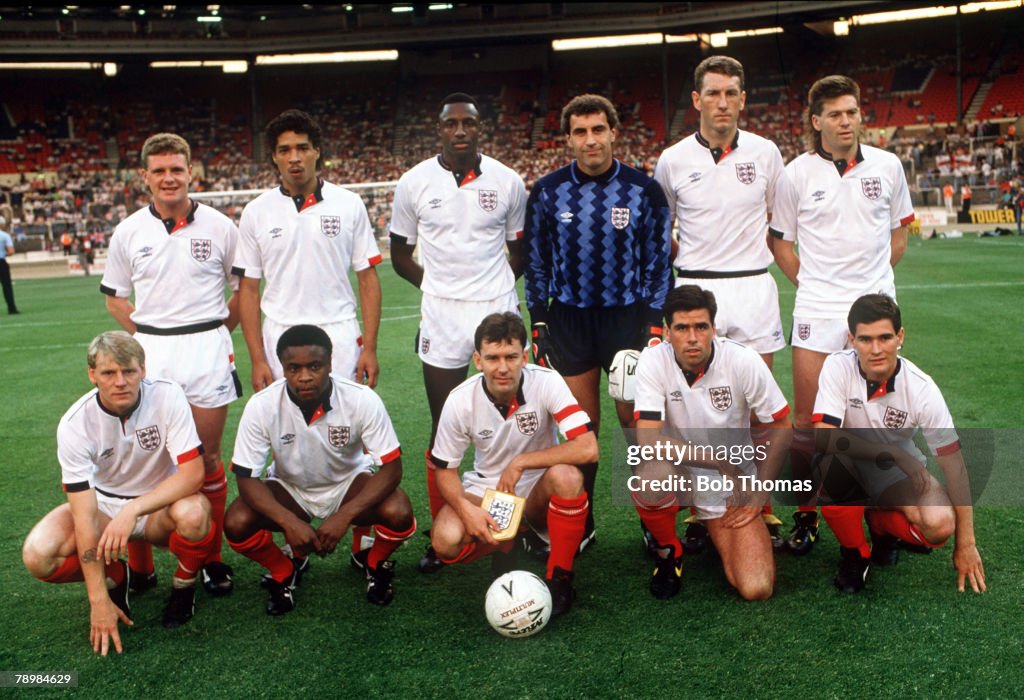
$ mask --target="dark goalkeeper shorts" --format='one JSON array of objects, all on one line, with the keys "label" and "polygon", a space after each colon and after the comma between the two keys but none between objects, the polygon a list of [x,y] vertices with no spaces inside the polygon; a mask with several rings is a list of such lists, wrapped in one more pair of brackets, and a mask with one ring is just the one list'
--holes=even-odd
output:
[{"label": "dark goalkeeper shorts", "polygon": [[602,367],[607,374],[616,353],[621,349],[638,348],[643,326],[644,305],[638,304],[622,307],[577,308],[553,301],[548,314],[548,327],[552,342],[561,361],[561,366],[556,368],[564,377],[582,374],[596,367]]}]

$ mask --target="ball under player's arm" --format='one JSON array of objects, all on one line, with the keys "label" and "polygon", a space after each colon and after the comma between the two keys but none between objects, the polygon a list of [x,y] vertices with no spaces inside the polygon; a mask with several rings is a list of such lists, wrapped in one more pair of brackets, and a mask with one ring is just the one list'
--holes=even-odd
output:
[{"label": "ball under player's arm", "polygon": [[94,489],[87,489],[82,491],[68,492],[67,496],[74,524],[75,540],[90,606],[90,641],[94,651],[106,656],[112,643],[118,654],[123,651],[118,629],[118,621],[131,625],[131,621],[126,614],[111,601],[107,587],[104,565],[98,553],[97,544],[100,538],[99,512]]},{"label": "ball under player's arm", "polygon": [[372,388],[376,386],[379,374],[379,365],[377,357],[377,346],[381,312],[382,295],[380,281],[375,267],[371,266],[356,273],[363,328],[362,333],[363,344],[356,368],[356,381],[365,383]]},{"label": "ball under player's arm", "polygon": [[597,439],[593,431],[588,430],[583,433],[549,448],[519,454],[511,460],[502,473],[497,486],[497,490],[515,494],[515,487],[525,470],[548,468],[556,464],[580,465],[598,461],[599,452]]},{"label": "ball under player's arm", "polygon": [[974,592],[982,592],[987,590],[983,565],[980,554],[977,550],[973,522],[973,510],[970,498],[970,488],[965,464],[961,450],[957,449],[952,453],[936,455],[936,459],[945,478],[946,488],[954,509],[955,521],[955,542],[953,556],[953,562],[957,572],[957,584],[959,592],[965,591],[965,581],[969,583]]}]

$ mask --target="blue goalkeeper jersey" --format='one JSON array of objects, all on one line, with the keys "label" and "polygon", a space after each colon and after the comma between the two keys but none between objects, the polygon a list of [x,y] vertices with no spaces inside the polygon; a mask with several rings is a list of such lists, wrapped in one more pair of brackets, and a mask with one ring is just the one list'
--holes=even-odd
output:
[{"label": "blue goalkeeper jersey", "polygon": [[550,299],[577,308],[621,307],[639,303],[646,307],[652,319],[659,323],[665,297],[672,284],[670,264],[670,235],[671,217],[665,196],[659,185],[645,174],[614,159],[612,167],[601,176],[591,177],[580,171],[574,162],[543,177],[535,184],[528,199],[524,232],[525,286],[527,305],[534,322],[545,320]]}]

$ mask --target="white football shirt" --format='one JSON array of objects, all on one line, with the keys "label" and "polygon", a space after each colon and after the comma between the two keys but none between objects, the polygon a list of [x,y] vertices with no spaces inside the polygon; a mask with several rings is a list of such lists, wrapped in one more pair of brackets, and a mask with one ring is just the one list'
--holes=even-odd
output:
[{"label": "white football shirt", "polygon": [[100,404],[96,388],[85,394],[62,417],[57,430],[58,460],[61,466],[63,488],[66,493],[96,488],[113,495],[133,498],[149,493],[162,481],[176,472],[177,466],[198,457],[202,451],[188,402],[181,388],[169,380],[144,378],[141,383],[139,403],[129,416],[124,419],[108,411]]},{"label": "white football shirt", "polygon": [[885,384],[870,383],[862,373],[856,352],[852,349],[828,355],[820,375],[812,419],[814,423],[822,422],[844,428],[863,429],[870,432],[870,436],[885,444],[897,444],[924,463],[924,457],[913,442],[914,435],[919,428],[932,453],[938,455],[950,454],[960,448],[951,415],[939,389],[931,377],[904,358],[899,357],[896,372]]},{"label": "white football shirt", "polygon": [[336,484],[351,472],[372,465],[379,466],[397,459],[401,455],[400,445],[382,401],[372,389],[331,374],[331,391],[308,423],[300,408],[288,395],[286,379],[279,379],[253,396],[246,405],[239,424],[232,460],[232,470],[241,476],[259,478],[265,470],[268,456],[273,452],[274,462],[268,474],[301,490],[320,490]]},{"label": "white football shirt", "polygon": [[799,248],[800,262],[794,316],[810,318],[845,318],[853,302],[866,293],[884,293],[895,297],[894,276],[890,263],[891,231],[913,221],[914,213],[902,164],[894,154],[862,144],[857,155],[841,175],[829,156],[823,152],[804,153],[786,166],[786,177],[780,181],[771,226],[785,241],[795,241]]},{"label": "white football shirt", "polygon": [[515,288],[515,279],[505,254],[505,241],[514,241],[522,236],[526,198],[525,185],[519,175],[493,158],[482,155],[476,176],[456,183],[453,173],[441,164],[439,155],[422,162],[401,176],[395,193],[390,232],[405,239],[409,245],[419,245],[419,258],[424,271],[421,288],[424,293],[450,299],[481,301],[501,297]]},{"label": "white football shirt", "polygon": [[679,269],[695,271],[741,271],[767,268],[774,259],[767,245],[768,215],[773,211],[777,182],[784,172],[784,163],[778,148],[773,142],[740,129],[731,147],[724,150],[716,164],[707,141],[697,132],[666,149],[659,158],[654,177],[664,191],[678,228],[679,249],[674,264]]},{"label": "white football shirt", "polygon": [[438,468],[457,468],[466,450],[472,445],[475,449],[473,469],[477,474],[496,483],[511,460],[519,454],[548,448],[557,445],[559,432],[569,440],[590,430],[590,418],[579,406],[562,377],[554,371],[531,364],[523,366],[522,378],[515,402],[501,411],[486,391],[482,374],[474,375],[455,388],[449,395],[443,408],[431,457]]},{"label": "white football shirt", "polygon": [[135,309],[130,318],[136,323],[164,329],[226,319],[229,313],[225,301],[225,283],[237,289],[237,282],[231,273],[239,233],[230,219],[207,205],[194,202],[192,212],[182,221],[162,220],[152,205],[135,212],[117,226],[111,238],[101,292],[125,299],[135,292]]},{"label": "white football shirt", "polygon": [[335,323],[356,318],[355,297],[348,277],[349,269],[358,272],[380,263],[381,257],[363,201],[358,195],[342,187],[321,181],[316,191],[304,200],[296,201],[279,187],[269,190],[247,204],[242,213],[238,251],[234,265],[235,273],[241,277],[266,280],[260,308],[267,317],[282,325]]}]

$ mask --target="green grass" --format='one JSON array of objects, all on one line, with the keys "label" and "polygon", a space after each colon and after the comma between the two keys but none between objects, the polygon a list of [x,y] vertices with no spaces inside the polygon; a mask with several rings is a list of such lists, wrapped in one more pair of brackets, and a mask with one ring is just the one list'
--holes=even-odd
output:
[{"label": "green grass", "polygon": [[[577,563],[578,602],[571,614],[530,640],[504,640],[489,630],[483,616],[483,595],[491,577],[487,560],[424,577],[413,570],[426,539],[419,536],[397,553],[396,601],[384,610],[365,603],[363,581],[341,556],[315,561],[297,595],[297,610],[278,620],[264,615],[259,566],[228,551],[224,558],[236,568],[236,592],[224,600],[198,594],[197,617],[183,629],[166,632],[158,621],[165,594],[158,590],[133,599],[135,627],[124,633],[126,654],[105,659],[94,656],[88,645],[88,607],[82,585],[46,585],[31,578],[20,563],[20,544],[36,520],[62,500],[54,434],[61,413],[88,388],[84,346],[98,332],[111,327],[94,279],[21,280],[15,288],[23,316],[0,318],[0,358],[4,403],[0,426],[3,444],[4,529],[0,531],[1,587],[5,601],[0,626],[0,671],[79,673],[79,692],[94,697],[292,697],[305,694],[346,696],[557,697],[995,697],[1015,695],[1022,677],[1024,592],[1020,538],[1024,516],[1021,507],[979,507],[975,524],[991,591],[981,597],[956,593],[949,546],[926,557],[905,555],[897,568],[872,572],[867,590],[857,596],[838,596],[831,584],[836,556],[835,540],[826,530],[818,547],[804,559],[779,555],[776,597],[764,603],[743,603],[731,591],[711,554],[688,559],[681,596],[669,602],[655,601],[646,591],[650,565],[641,555],[635,511],[611,505],[611,432],[605,429],[597,508],[599,544]],[[896,278],[907,331],[904,353],[936,379],[960,428],[1000,428],[1020,442],[1024,369],[1020,361],[1024,247],[1018,239],[913,240]],[[418,318],[418,292],[381,267],[385,301],[380,346],[382,372],[379,390],[404,445],[405,487],[425,527],[428,522],[422,461],[430,424],[418,362],[411,348]],[[778,354],[775,373],[787,396],[791,396],[789,352]],[[248,357],[238,330],[235,341],[240,373],[248,389]],[[229,457],[241,404],[232,407],[224,444]],[[162,586],[169,581],[171,557],[156,553]],[[781,280],[784,320],[793,303],[792,287]],[[57,691],[35,690],[33,696],[57,696]],[[613,414],[606,399],[605,425]]]}]

